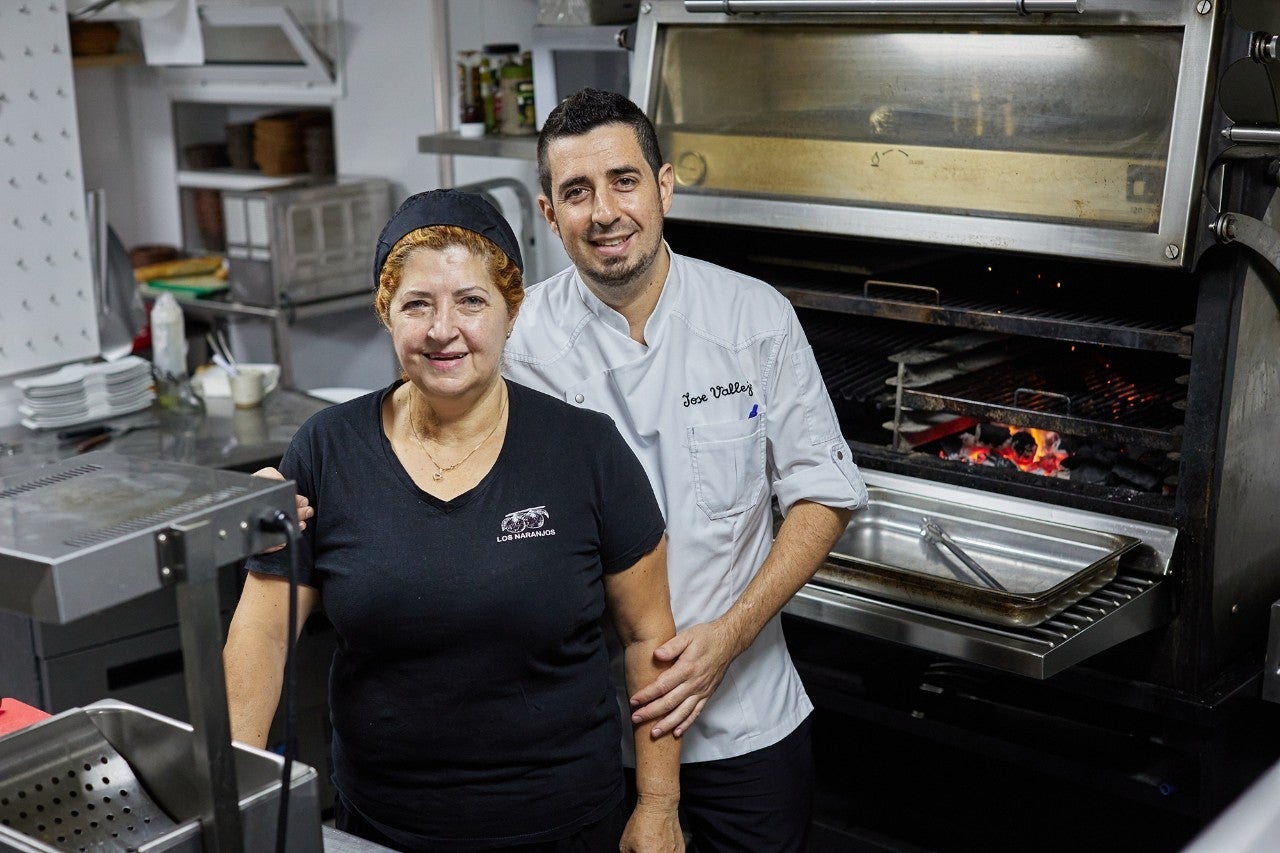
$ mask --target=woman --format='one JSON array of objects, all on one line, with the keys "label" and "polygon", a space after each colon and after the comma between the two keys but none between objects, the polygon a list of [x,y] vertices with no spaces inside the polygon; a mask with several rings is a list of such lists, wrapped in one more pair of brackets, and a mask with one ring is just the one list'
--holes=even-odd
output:
[{"label": "woman", "polygon": [[[599,618],[607,608],[625,650],[627,677],[634,690],[660,673],[651,651],[675,634],[666,585],[664,525],[645,473],[608,418],[501,379],[500,357],[524,296],[518,242],[502,216],[480,197],[441,189],[413,196],[392,216],[380,237],[375,265],[376,309],[389,332],[404,376],[385,390],[321,411],[299,429],[280,466],[316,511],[300,542],[299,624],[320,600],[339,637],[329,680],[337,827],[401,850],[683,850],[678,821],[678,743],[635,730],[640,800],[628,818],[623,803],[619,721]],[[224,649],[233,738],[262,747],[279,699],[287,637],[286,552],[254,559]]]}]

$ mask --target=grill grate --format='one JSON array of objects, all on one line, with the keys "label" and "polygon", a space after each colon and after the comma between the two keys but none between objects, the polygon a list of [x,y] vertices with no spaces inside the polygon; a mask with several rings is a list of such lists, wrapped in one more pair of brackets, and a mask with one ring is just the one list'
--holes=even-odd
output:
[{"label": "grill grate", "polygon": [[947,331],[914,325],[896,324],[862,318],[801,310],[797,312],[811,345],[822,376],[831,396],[838,400],[864,402],[886,395],[886,380],[896,374],[896,367],[888,361],[890,356],[905,349],[926,346],[947,335]]},{"label": "grill grate", "polygon": [[1181,445],[1181,410],[1186,391],[1165,359],[1145,353],[1090,351],[1066,351],[1032,346],[1011,361],[921,388],[907,389],[902,398],[906,407],[971,416],[983,421],[1053,430],[1059,433],[1125,443],[1138,443],[1157,450],[1178,450]]}]

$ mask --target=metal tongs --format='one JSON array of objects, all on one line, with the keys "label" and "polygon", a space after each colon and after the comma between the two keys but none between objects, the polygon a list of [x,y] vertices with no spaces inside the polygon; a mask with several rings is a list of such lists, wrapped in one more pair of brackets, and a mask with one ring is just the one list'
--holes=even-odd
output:
[{"label": "metal tongs", "polygon": [[970,556],[934,521],[928,517],[923,517],[920,535],[932,544],[945,546],[949,550],[958,558],[988,587],[1003,592],[1007,591],[1005,587],[994,578],[978,563]]}]

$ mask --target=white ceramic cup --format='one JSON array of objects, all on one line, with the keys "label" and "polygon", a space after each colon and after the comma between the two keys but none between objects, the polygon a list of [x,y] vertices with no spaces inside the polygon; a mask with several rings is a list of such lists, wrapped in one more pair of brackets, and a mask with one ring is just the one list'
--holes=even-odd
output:
[{"label": "white ceramic cup", "polygon": [[236,408],[252,408],[258,406],[269,389],[267,385],[266,376],[263,371],[246,367],[240,367],[235,375],[229,377],[230,395]]}]

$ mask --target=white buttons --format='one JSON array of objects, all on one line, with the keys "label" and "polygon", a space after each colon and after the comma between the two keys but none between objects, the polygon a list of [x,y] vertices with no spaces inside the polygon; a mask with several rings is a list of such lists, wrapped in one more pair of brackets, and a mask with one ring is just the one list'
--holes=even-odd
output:
[{"label": "white buttons", "polygon": [[585,399],[584,395],[580,394],[575,395],[574,399],[576,403],[581,404],[583,403]]}]

